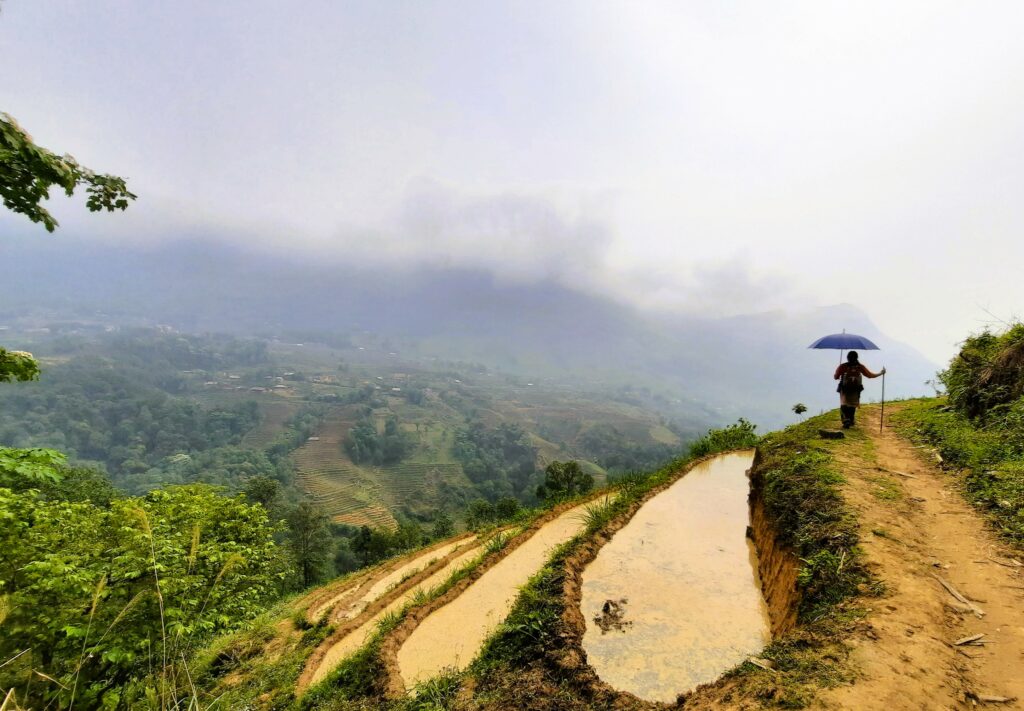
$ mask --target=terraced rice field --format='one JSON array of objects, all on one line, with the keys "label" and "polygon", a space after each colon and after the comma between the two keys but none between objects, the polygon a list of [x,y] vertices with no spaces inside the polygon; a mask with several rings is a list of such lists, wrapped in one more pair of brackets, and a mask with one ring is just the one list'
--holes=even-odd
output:
[{"label": "terraced rice field", "polygon": [[320,505],[334,521],[351,525],[394,528],[398,525],[386,504],[381,485],[350,461],[342,445],[352,424],[340,411],[327,416],[317,434],[318,440],[308,442],[295,451],[293,458],[297,467],[296,484]]},{"label": "terraced rice field", "polygon": [[746,532],[750,519],[748,500],[750,487],[746,472],[753,460],[752,451],[724,454],[699,464],[665,490],[649,500],[597,555],[582,573],[580,609],[587,624],[582,643],[589,662],[602,679],[616,689],[629,692],[648,701],[668,703],[700,684],[710,682],[751,655],[756,655],[770,640],[770,624],[758,577],[756,554]]},{"label": "terraced rice field", "polygon": [[584,514],[588,503],[572,508],[544,524],[520,545],[511,551],[457,597],[431,613],[416,627],[398,650],[397,660],[403,685],[410,689],[448,669],[464,670],[476,656],[487,637],[494,632],[511,610],[519,590],[541,567],[555,548],[585,529]]},{"label": "terraced rice field", "polygon": [[[433,561],[447,558],[445,564],[423,580],[396,592],[389,603],[339,638],[326,640],[324,654],[317,657],[305,676],[307,684],[316,684],[341,662],[362,646],[372,634],[378,622],[387,615],[400,610],[420,595],[426,593],[439,586],[460,568],[467,565],[484,552],[485,544],[476,542],[475,536],[460,539],[448,545],[419,556],[375,583],[363,596],[360,612],[386,592],[399,587],[401,580],[430,565]],[[332,623],[343,619],[332,613]],[[355,618],[356,614],[349,614],[346,618]]]},{"label": "terraced rice field", "polygon": [[464,477],[461,465],[457,463],[411,462],[403,462],[396,465],[378,470],[381,482],[390,494],[393,501],[397,504],[408,501],[436,498],[439,494],[439,485],[441,481],[453,481]]},{"label": "terraced rice field", "polygon": [[262,450],[268,446],[278,434],[284,430],[285,422],[297,411],[298,407],[295,403],[284,401],[277,402],[260,402],[259,407],[261,415],[261,422],[246,434],[240,443],[243,447]]}]

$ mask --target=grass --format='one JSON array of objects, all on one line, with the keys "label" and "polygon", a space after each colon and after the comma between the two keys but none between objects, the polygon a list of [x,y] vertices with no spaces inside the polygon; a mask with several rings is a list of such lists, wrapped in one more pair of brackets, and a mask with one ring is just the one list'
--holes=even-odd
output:
[{"label": "grass", "polygon": [[966,497],[983,511],[1001,535],[1018,547],[1024,547],[1024,399],[1004,411],[1001,416],[982,420],[972,420],[950,407],[943,398],[908,401],[893,417],[892,421],[901,433],[915,441],[933,446],[940,454],[946,467],[952,469]]},{"label": "grass", "polygon": [[763,491],[765,509],[782,542],[796,553],[802,563],[798,580],[802,593],[799,617],[802,622],[813,622],[828,616],[839,603],[854,596],[871,581],[864,564],[856,518],[843,499],[841,489],[844,479],[834,463],[832,452],[837,446],[849,446],[846,440],[833,441],[819,439],[818,430],[835,419],[834,413],[827,413],[767,436],[760,445],[761,459],[757,469],[764,482]]}]

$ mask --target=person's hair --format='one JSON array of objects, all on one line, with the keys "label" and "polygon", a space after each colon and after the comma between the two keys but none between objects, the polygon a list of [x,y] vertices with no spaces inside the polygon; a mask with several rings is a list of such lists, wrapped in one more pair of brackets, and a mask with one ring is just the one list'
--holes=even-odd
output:
[{"label": "person's hair", "polygon": [[856,351],[850,350],[847,355],[847,363],[859,363],[859,356]]}]

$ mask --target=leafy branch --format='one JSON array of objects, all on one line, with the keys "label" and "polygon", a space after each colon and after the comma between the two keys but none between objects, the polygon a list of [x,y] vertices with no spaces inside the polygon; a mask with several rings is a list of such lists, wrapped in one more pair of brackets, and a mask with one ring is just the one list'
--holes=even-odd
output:
[{"label": "leafy branch", "polygon": [[71,197],[78,186],[84,185],[87,193],[86,207],[92,212],[124,210],[136,196],[128,190],[124,179],[113,175],[96,173],[79,163],[70,155],[59,156],[35,143],[29,134],[8,114],[0,112],[0,195],[6,208],[25,215],[34,222],[42,224],[51,233],[59,224],[51,213],[39,203],[49,198],[49,190],[55,185]]}]

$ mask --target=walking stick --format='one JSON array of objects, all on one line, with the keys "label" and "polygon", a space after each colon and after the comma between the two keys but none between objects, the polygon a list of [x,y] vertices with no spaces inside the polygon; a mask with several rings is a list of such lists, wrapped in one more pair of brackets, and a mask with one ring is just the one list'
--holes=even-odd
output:
[{"label": "walking stick", "polygon": [[885,391],[885,367],[883,364],[882,383],[881,408],[880,425],[879,432],[882,433],[884,424]]}]

